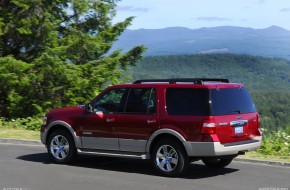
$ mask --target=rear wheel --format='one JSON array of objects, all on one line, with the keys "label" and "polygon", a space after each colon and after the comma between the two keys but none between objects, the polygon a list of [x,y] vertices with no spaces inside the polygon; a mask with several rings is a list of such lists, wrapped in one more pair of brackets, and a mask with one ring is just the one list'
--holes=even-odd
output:
[{"label": "rear wheel", "polygon": [[203,162],[207,167],[212,168],[223,168],[227,166],[232,162],[233,158],[205,158],[201,160],[203,161]]},{"label": "rear wheel", "polygon": [[47,144],[47,149],[51,159],[56,163],[58,163],[65,164],[70,163],[76,158],[77,154],[77,152],[73,138],[69,132],[64,130],[56,130],[49,136]]},{"label": "rear wheel", "polygon": [[160,141],[154,146],[152,154],[152,158],[151,158],[155,169],[160,175],[170,177],[174,177],[184,173],[187,168],[189,162],[188,159],[187,155],[182,146],[175,140],[165,139]]}]

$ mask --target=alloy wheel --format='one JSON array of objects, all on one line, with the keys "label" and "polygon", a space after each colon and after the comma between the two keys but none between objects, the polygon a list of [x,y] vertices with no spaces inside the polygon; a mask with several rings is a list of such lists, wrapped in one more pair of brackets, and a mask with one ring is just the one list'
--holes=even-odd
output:
[{"label": "alloy wheel", "polygon": [[156,159],[156,163],[159,168],[160,169],[165,172],[172,172],[176,167],[178,163],[178,156],[177,152],[172,146],[168,145],[163,145],[157,150]]},{"label": "alloy wheel", "polygon": [[66,158],[69,153],[69,143],[67,139],[63,136],[62,135],[58,135],[52,138],[50,146],[50,151],[54,158],[59,159],[57,160],[62,160]]}]

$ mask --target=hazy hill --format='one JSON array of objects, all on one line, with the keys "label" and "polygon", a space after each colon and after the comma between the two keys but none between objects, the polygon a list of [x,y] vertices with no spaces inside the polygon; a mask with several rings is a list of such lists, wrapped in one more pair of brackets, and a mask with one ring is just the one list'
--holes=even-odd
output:
[{"label": "hazy hill", "polygon": [[205,55],[179,55],[153,56],[145,57],[145,59],[132,68],[130,72],[133,79],[152,78],[200,78],[204,77],[219,78],[227,78],[231,81],[244,83],[252,91],[290,91],[290,60],[279,58],[268,58],[257,56],[226,54],[209,54]]},{"label": "hazy hill", "polygon": [[220,53],[228,53],[247,54],[271,57],[281,57],[290,59],[290,31],[284,29],[276,26],[274,26],[264,29],[255,29],[249,28],[224,26],[224,27],[203,28],[197,29],[192,29],[177,27],[158,29],[149,29],[127,30],[120,37],[113,47],[113,50],[118,49],[129,50],[131,47],[142,44],[148,47],[148,51],[144,55],[156,55],[187,54]]},{"label": "hazy hill", "polygon": [[263,128],[273,129],[290,127],[290,60],[279,58],[267,58],[258,56],[223,54],[210,54],[208,55],[181,55],[159,56],[147,57],[129,71],[133,78],[132,80],[150,78],[183,78],[187,77],[198,78],[204,77],[221,78],[227,78],[232,82],[236,82],[243,83],[250,92],[256,104],[258,110],[262,117],[262,124]]}]

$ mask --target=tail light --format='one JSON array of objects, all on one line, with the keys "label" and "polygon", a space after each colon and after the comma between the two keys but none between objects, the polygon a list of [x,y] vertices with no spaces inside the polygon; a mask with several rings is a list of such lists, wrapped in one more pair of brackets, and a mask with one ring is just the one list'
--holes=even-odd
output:
[{"label": "tail light", "polygon": [[216,124],[214,119],[209,119],[211,120],[204,120],[202,126],[201,133],[210,134],[215,134],[216,132]]},{"label": "tail light", "polygon": [[261,121],[261,117],[258,113],[257,116],[257,127],[258,129],[256,135],[258,136],[262,136],[263,133],[260,127]]}]

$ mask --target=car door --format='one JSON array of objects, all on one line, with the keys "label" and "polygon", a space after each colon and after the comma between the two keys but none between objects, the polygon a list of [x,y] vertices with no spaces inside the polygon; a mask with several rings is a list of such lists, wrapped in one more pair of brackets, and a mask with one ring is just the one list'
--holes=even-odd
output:
[{"label": "car door", "polygon": [[83,118],[81,128],[80,126],[82,136],[82,140],[83,148],[93,149],[114,150],[119,150],[118,138],[116,134],[115,127],[119,119],[119,114],[122,108],[122,102],[125,97],[125,93],[126,89],[124,88],[118,88],[114,89],[110,89],[101,95],[92,103],[93,109],[92,113],[85,113]]},{"label": "car door", "polygon": [[158,126],[158,118],[156,110],[157,105],[156,98],[156,93],[154,88],[130,88],[124,111],[124,112],[120,114],[119,121],[116,130],[118,134],[120,149],[122,151],[141,152],[145,152],[145,149],[149,133],[156,127]]}]

